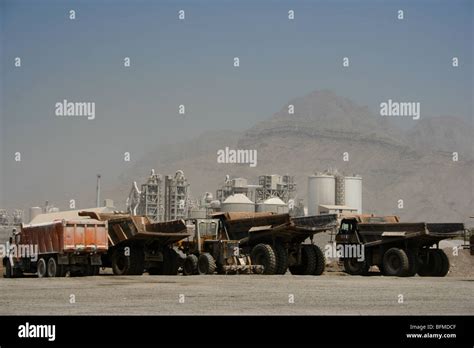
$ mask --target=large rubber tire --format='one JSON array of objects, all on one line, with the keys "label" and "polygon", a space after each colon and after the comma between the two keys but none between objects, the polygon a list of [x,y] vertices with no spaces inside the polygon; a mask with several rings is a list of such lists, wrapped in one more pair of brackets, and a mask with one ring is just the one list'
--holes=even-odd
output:
[{"label": "large rubber tire", "polygon": [[[112,270],[115,275],[142,275],[144,270],[144,255],[142,249],[137,247],[129,247],[130,256],[125,255],[125,248],[123,247],[115,250],[112,256]],[[88,269],[85,274],[92,275],[93,273],[93,269]]]},{"label": "large rubber tire", "polygon": [[132,249],[131,250],[130,258],[131,262],[131,266],[130,273],[128,274],[135,275],[142,275],[144,271],[144,253],[142,249],[136,247]]},{"label": "large rubber tire", "polygon": [[100,266],[96,265],[92,265],[88,264],[85,268],[84,276],[95,276],[99,274],[100,270]]},{"label": "large rubber tire", "polygon": [[125,251],[124,248],[119,248],[113,252],[111,263],[112,263],[112,270],[115,275],[128,275],[130,271],[131,267],[130,262],[130,257],[125,255]]},{"label": "large rubber tire", "polygon": [[444,251],[440,249],[435,249],[434,252],[439,255],[439,257],[441,261],[434,275],[438,277],[443,277],[447,275],[449,271],[450,265],[449,259]]},{"label": "large rubber tire", "polygon": [[3,268],[3,277],[6,278],[12,278],[14,277],[13,268],[9,259],[7,257],[5,263],[5,265]]},{"label": "large rubber tire", "polygon": [[405,251],[401,249],[397,248],[391,248],[384,253],[383,260],[383,264],[384,274],[388,276],[404,276],[408,273],[409,269],[409,262],[408,257]]},{"label": "large rubber tire", "polygon": [[183,267],[183,275],[194,275],[198,273],[198,258],[196,255],[192,254],[186,257]]},{"label": "large rubber tire", "polygon": [[173,249],[166,248],[163,252],[164,256],[163,261],[163,275],[177,275],[179,270],[178,255]]},{"label": "large rubber tire", "polygon": [[275,243],[273,247],[273,249],[276,259],[276,263],[275,274],[283,275],[287,272],[288,268],[288,253],[286,248],[280,243]]},{"label": "large rubber tire", "polygon": [[58,264],[58,268],[59,274],[56,276],[61,277],[66,277],[68,270],[67,266],[66,265],[62,265]]},{"label": "large rubber tire", "polygon": [[271,275],[275,274],[276,270],[276,256],[273,249],[270,245],[266,244],[258,244],[254,246],[251,252],[251,256],[252,264],[257,265],[261,265],[264,267],[263,274]]},{"label": "large rubber tire", "polygon": [[213,257],[213,256],[208,253],[204,253],[199,256],[198,261],[198,273],[201,275],[209,274],[213,274],[216,270],[216,263]]},{"label": "large rubber tire", "polygon": [[418,256],[418,250],[416,249],[407,249],[406,252],[409,262],[409,269],[405,276],[409,277],[414,276],[417,274],[418,270],[419,270],[420,264]]},{"label": "large rubber tire", "polygon": [[38,278],[48,277],[47,276],[47,266],[46,262],[44,258],[40,258],[37,262],[37,274]]},{"label": "large rubber tire", "polygon": [[365,260],[363,261],[358,261],[357,258],[345,258],[343,264],[344,262],[344,271],[349,274],[352,275],[367,275],[370,267]]},{"label": "large rubber tire", "polygon": [[312,245],[316,255],[316,260],[317,260],[315,269],[313,273],[311,274],[318,276],[323,274],[325,269],[326,261],[324,254],[320,247],[316,245]]},{"label": "large rubber tire", "polygon": [[301,251],[301,264],[293,265],[289,267],[291,274],[296,275],[312,275],[315,273],[318,260],[315,250],[312,245],[303,245]]},{"label": "large rubber tire", "polygon": [[442,261],[441,255],[436,252],[435,253],[435,249],[430,249],[427,256],[429,260],[423,260],[423,262],[420,266],[418,271],[418,275],[423,277],[430,276],[436,276],[436,274],[440,272],[439,271],[441,267]]},{"label": "large rubber tire", "polygon": [[50,277],[60,277],[61,275],[61,267],[58,265],[56,260],[55,257],[51,257],[48,259],[47,266],[47,276]]}]

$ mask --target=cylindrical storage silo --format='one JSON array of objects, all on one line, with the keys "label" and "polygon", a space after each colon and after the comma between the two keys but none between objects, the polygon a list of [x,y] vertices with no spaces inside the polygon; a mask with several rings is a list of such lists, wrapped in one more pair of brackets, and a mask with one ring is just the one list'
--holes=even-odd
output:
[{"label": "cylindrical storage silo", "polygon": [[357,213],[362,214],[362,178],[359,176],[352,176],[350,177],[345,177],[345,205],[357,209]]},{"label": "cylindrical storage silo", "polygon": [[335,178],[333,175],[323,174],[318,174],[308,177],[308,215],[315,215],[319,214],[319,205],[335,205],[336,194],[335,183]]},{"label": "cylindrical storage silo", "polygon": [[40,207],[30,207],[29,212],[29,221],[33,220],[36,216],[43,213],[42,208]]},{"label": "cylindrical storage silo", "polygon": [[255,212],[255,204],[248,197],[243,194],[236,194],[228,197],[221,205],[221,212]]},{"label": "cylindrical storage silo", "polygon": [[288,205],[283,202],[280,198],[276,197],[272,197],[261,203],[257,204],[256,209],[257,212],[270,212],[278,214],[282,214],[290,212],[289,211]]}]

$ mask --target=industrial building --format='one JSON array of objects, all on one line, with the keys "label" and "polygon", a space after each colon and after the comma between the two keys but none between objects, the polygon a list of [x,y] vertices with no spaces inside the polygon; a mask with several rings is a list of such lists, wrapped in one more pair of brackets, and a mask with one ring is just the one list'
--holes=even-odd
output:
[{"label": "industrial building", "polygon": [[356,175],[350,176],[345,176],[335,170],[328,170],[308,177],[308,215],[315,215],[328,212],[354,212],[360,214],[362,213],[362,178]]},{"label": "industrial building", "polygon": [[189,197],[188,194],[189,185],[185,176],[182,170],[178,170],[174,176],[166,176],[165,181],[165,213],[164,217],[165,221],[187,218],[188,212],[188,201]]},{"label": "industrial building", "polygon": [[295,181],[294,176],[286,175],[281,175],[274,174],[270,175],[262,175],[258,177],[259,182],[258,186],[256,190],[256,202],[262,202],[270,198],[275,197],[280,198],[283,202],[288,203],[289,200],[294,197],[296,190],[296,185]]},{"label": "industrial building", "polygon": [[296,186],[294,176],[273,174],[269,175],[262,175],[258,177],[258,185],[249,184],[247,179],[243,178],[234,178],[232,180],[228,174],[224,183],[216,192],[216,199],[223,203],[230,195],[243,194],[251,200],[257,203],[261,203],[270,198],[277,197],[281,199],[284,203],[288,203],[295,196],[296,190]]},{"label": "industrial building", "polygon": [[278,214],[282,214],[289,213],[289,206],[281,199],[277,197],[272,197],[267,199],[263,202],[256,204],[256,212],[272,212]]},{"label": "industrial building", "polygon": [[308,177],[308,206],[306,212],[302,200],[296,198],[296,185],[294,177],[289,175],[262,175],[258,177],[258,184],[249,184],[248,180],[242,177],[232,178],[227,174],[225,181],[216,191],[216,199],[207,191],[200,200],[192,202],[189,191],[189,184],[183,172],[179,169],[173,176],[169,175],[164,178],[153,170],[146,182],[139,187],[135,181],[127,201],[127,211],[133,215],[145,215],[155,222],[191,218],[204,218],[217,211],[228,212],[271,212],[279,214],[288,213],[292,216],[315,215],[335,213],[341,214],[348,213],[362,213],[362,178],[356,175],[346,176],[335,170],[328,170]]},{"label": "industrial building", "polygon": [[221,204],[220,210],[223,212],[255,212],[255,203],[248,198],[248,197],[241,193],[237,193],[226,198]]},{"label": "industrial building", "polygon": [[227,175],[225,180],[223,184],[216,192],[216,199],[223,203],[229,196],[238,194],[242,194],[246,196],[251,200],[255,200],[255,191],[258,185],[249,185],[247,179],[243,178],[236,178],[230,179],[230,175]]},{"label": "industrial building", "polygon": [[164,210],[162,186],[163,181],[161,175],[155,173],[154,169],[152,169],[151,173],[145,184],[142,184],[139,190],[137,183],[134,181],[127,203],[127,210],[133,215],[145,215],[155,222],[164,221]]},{"label": "industrial building", "polygon": [[24,216],[23,210],[18,209],[12,210],[14,211],[10,214],[7,213],[9,212],[5,209],[0,209],[0,226],[20,225],[22,224],[24,219],[23,214]]},{"label": "industrial building", "polygon": [[127,211],[133,215],[145,215],[154,222],[166,221],[187,218],[189,210],[189,184],[182,170],[178,170],[174,176],[167,175],[163,181],[162,175],[156,173],[153,169],[146,182],[139,187],[137,183],[134,182],[127,201]]}]

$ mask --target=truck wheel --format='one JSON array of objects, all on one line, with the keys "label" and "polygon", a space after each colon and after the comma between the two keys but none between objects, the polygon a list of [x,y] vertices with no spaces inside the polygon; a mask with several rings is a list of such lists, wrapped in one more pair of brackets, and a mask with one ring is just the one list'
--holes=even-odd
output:
[{"label": "truck wheel", "polygon": [[57,263],[56,259],[54,257],[50,257],[47,264],[47,276],[50,277],[59,277],[60,275],[60,267]]},{"label": "truck wheel", "polygon": [[58,270],[59,272],[58,277],[66,277],[67,272],[68,270],[66,265],[62,265],[58,264],[57,267],[58,265]]},{"label": "truck wheel", "polygon": [[357,258],[345,258],[344,261],[344,268],[345,272],[351,275],[364,275],[368,274],[369,266],[365,260],[363,261],[358,261]]},{"label": "truck wheel", "polygon": [[408,277],[415,276],[417,273],[419,268],[418,251],[417,249],[407,249],[406,252],[409,262],[409,271],[404,275]]},{"label": "truck wheel", "polygon": [[303,245],[301,249],[301,264],[295,265],[289,267],[290,272],[294,275],[311,275],[315,273],[318,260],[317,257],[316,252],[312,245]]},{"label": "truck wheel", "polygon": [[383,262],[384,274],[388,276],[403,276],[408,273],[409,269],[409,262],[408,257],[404,250],[397,248],[391,248],[385,252],[383,258]]},{"label": "truck wheel", "polygon": [[436,253],[434,249],[429,249],[427,255],[427,259],[425,258],[420,266],[418,271],[418,275],[423,277],[426,276],[436,276],[436,274],[441,267],[442,260],[440,254]]},{"label": "truck wheel", "polygon": [[450,263],[448,258],[446,254],[443,250],[439,249],[435,249],[434,252],[439,255],[439,257],[441,261],[438,268],[434,275],[438,277],[442,277],[446,276],[448,272],[450,267]]},{"label": "truck wheel", "polygon": [[134,247],[136,248],[131,249],[131,253],[129,257],[130,259],[130,270],[129,274],[132,275],[142,275],[144,270],[144,254],[142,250],[143,249],[138,248]]},{"label": "truck wheel", "polygon": [[14,277],[13,268],[12,266],[9,258],[6,258],[5,262],[5,266],[3,268],[3,277],[6,278],[12,278]]},{"label": "truck wheel", "polygon": [[166,248],[163,252],[163,274],[166,275],[177,275],[179,270],[178,257],[177,253],[172,249],[168,248]]},{"label": "truck wheel", "polygon": [[275,243],[274,247],[273,245],[273,249],[276,259],[276,263],[275,274],[278,274],[283,275],[287,272],[288,266],[288,254],[286,248],[280,243]]},{"label": "truck wheel", "polygon": [[130,268],[130,258],[124,254],[124,249],[122,248],[118,248],[120,249],[115,250],[112,256],[112,269],[114,274],[117,275],[125,275],[129,274]]},{"label": "truck wheel", "polygon": [[322,274],[324,272],[325,268],[326,260],[324,254],[319,246],[315,245],[312,245],[313,248],[316,256],[316,266],[314,271],[312,274],[317,276]]},{"label": "truck wheel", "polygon": [[47,267],[46,262],[44,259],[45,258],[40,258],[37,262],[37,274],[38,278],[48,277],[47,271]]},{"label": "truck wheel", "polygon": [[197,274],[198,264],[198,257],[195,255],[191,254],[186,257],[183,268],[183,274],[186,275],[193,275]]},{"label": "truck wheel", "polygon": [[262,265],[264,267],[263,274],[271,275],[275,274],[276,268],[276,257],[272,247],[267,244],[259,244],[253,247],[251,252],[251,256],[252,264],[258,265]]},{"label": "truck wheel", "polygon": [[214,258],[208,253],[204,253],[199,256],[198,263],[198,273],[201,275],[209,274],[213,274],[215,272],[216,268],[216,264]]}]

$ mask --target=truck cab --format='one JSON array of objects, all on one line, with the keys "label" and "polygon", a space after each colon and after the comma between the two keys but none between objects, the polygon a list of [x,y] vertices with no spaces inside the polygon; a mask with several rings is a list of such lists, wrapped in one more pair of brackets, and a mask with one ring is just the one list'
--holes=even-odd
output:
[{"label": "truck cab", "polygon": [[191,236],[180,242],[180,248],[187,256],[183,268],[183,275],[204,274],[212,274],[216,271],[220,273],[248,272],[249,273],[261,268],[261,266],[253,266],[250,261],[250,257],[241,254],[238,240],[229,240],[226,232],[222,225],[221,220],[210,218],[208,219],[186,219],[186,225]]},{"label": "truck cab", "polygon": [[342,220],[341,221],[340,226],[335,238],[337,243],[360,243],[359,239],[356,232],[357,230],[357,220],[355,219],[346,218]]},{"label": "truck cab", "polygon": [[187,252],[194,253],[201,253],[205,248],[204,246],[206,242],[218,240],[220,235],[220,221],[217,219],[186,219],[186,226],[191,235],[187,238],[181,243],[183,245]]}]

